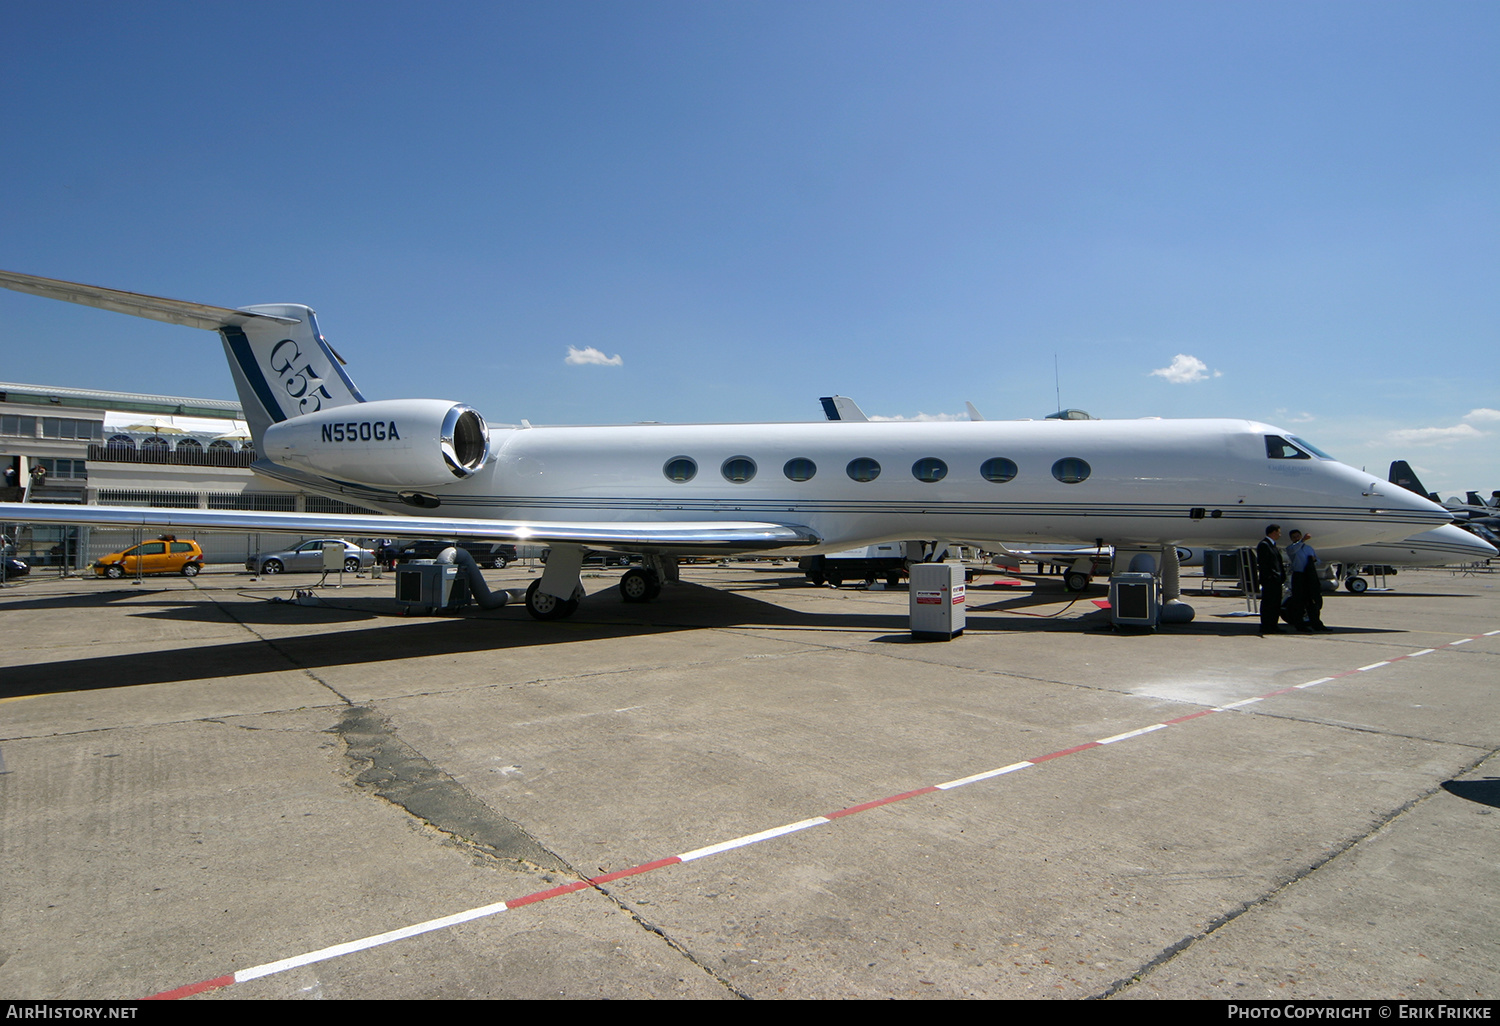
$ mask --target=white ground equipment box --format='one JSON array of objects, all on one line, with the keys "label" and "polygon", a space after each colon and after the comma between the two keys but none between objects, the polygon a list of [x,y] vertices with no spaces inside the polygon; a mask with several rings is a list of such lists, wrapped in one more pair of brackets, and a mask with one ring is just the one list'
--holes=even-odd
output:
[{"label": "white ground equipment box", "polygon": [[910,586],[909,593],[910,629],[913,637],[937,640],[948,640],[963,633],[966,623],[966,587],[964,566],[958,563],[923,563],[909,566]]},{"label": "white ground equipment box", "polygon": [[1160,602],[1159,583],[1153,573],[1123,573],[1113,575],[1110,579],[1110,601],[1112,622],[1117,625],[1156,627],[1158,621]]}]

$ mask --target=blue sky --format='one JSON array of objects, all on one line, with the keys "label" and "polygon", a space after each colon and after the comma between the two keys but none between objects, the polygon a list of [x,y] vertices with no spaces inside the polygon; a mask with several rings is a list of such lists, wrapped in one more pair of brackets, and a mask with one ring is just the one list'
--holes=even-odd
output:
[{"label": "blue sky", "polygon": [[[969,399],[990,419],[1044,416],[1062,403],[1108,417],[1246,416],[1284,425],[1357,467],[1406,458],[1442,493],[1500,487],[1500,61],[1500,6],[1484,3],[778,3],[122,4],[61,2],[8,7],[0,48],[0,268],[224,305],[308,302],[368,397],[427,395],[470,402],[496,422],[575,423],[815,419],[818,395],[845,393],[879,416],[961,415]],[[233,397],[216,338],[206,333],[0,292],[0,380]],[[591,348],[614,363],[577,362]]]}]

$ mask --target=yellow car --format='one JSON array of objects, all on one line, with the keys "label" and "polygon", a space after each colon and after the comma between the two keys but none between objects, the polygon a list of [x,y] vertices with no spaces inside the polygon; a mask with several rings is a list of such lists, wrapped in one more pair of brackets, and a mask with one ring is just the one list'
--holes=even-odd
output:
[{"label": "yellow car", "polygon": [[102,558],[91,567],[97,576],[119,579],[127,575],[144,574],[176,573],[189,577],[197,575],[203,566],[202,549],[192,540],[180,541],[171,536],[162,536],[157,539]]}]

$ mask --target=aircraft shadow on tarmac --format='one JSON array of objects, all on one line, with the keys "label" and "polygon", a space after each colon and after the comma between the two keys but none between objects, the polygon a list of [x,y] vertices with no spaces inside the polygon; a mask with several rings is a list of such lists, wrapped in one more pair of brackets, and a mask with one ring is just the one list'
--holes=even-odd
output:
[{"label": "aircraft shadow on tarmac", "polygon": [[[241,596],[215,595],[212,601],[162,602],[135,614],[147,619],[308,627],[307,634],[209,644],[192,643],[179,647],[0,668],[0,698],[273,673],[330,666],[371,664],[427,656],[482,652],[718,628],[876,633],[873,641],[910,642],[906,613],[798,611],[751,597],[693,584],[669,586],[656,603],[648,606],[624,605],[613,588],[594,593],[575,618],[551,623],[537,623],[518,605],[466,615],[406,618],[395,599],[330,599],[330,605],[301,606]],[[1076,633],[1081,630],[1109,634],[1108,612],[1095,609],[1062,617],[1003,615],[1014,604],[1027,604],[1025,595],[970,612],[965,629],[972,632]],[[1255,620],[1232,624],[1201,621],[1169,628],[1173,633],[1218,636],[1244,635],[1258,628]],[[96,609],[107,596],[85,595],[47,601],[47,608]],[[316,630],[322,624],[370,620],[370,626],[331,632]],[[1120,638],[1148,636],[1145,632],[1119,633]]]},{"label": "aircraft shadow on tarmac", "polygon": [[78,594],[55,596],[19,598],[6,593],[0,593],[0,611],[24,610],[104,608],[116,603],[140,599],[145,596],[170,594],[167,589],[125,589],[113,588],[91,594]]},{"label": "aircraft shadow on tarmac", "polygon": [[1442,784],[1443,789],[1459,798],[1495,808],[1500,808],[1500,778],[1491,777],[1479,780],[1449,780]]}]

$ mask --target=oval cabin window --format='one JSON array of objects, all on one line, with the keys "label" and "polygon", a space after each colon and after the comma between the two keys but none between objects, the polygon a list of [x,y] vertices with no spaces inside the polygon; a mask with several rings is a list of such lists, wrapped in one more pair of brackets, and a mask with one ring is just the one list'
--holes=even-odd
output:
[{"label": "oval cabin window", "polygon": [[796,482],[804,482],[811,479],[816,474],[816,465],[812,460],[805,458],[794,458],[786,463],[784,467],[784,474],[790,480]]},{"label": "oval cabin window", "polygon": [[735,456],[725,461],[721,467],[722,476],[729,482],[738,484],[747,482],[754,478],[757,470],[755,462],[747,456]]},{"label": "oval cabin window", "polygon": [[948,474],[948,468],[945,462],[939,459],[930,457],[919,460],[912,465],[912,474],[917,480],[927,483],[934,483],[942,480]]},{"label": "oval cabin window", "polygon": [[683,456],[679,456],[668,461],[664,466],[663,471],[668,480],[679,483],[685,483],[692,480],[696,476],[697,470],[697,464],[693,459]]},{"label": "oval cabin window", "polygon": [[1015,478],[1018,473],[1018,466],[1009,459],[996,457],[985,461],[981,467],[981,474],[988,481],[995,483],[1005,483]]},{"label": "oval cabin window", "polygon": [[1079,483],[1087,479],[1091,473],[1091,468],[1087,462],[1079,458],[1070,458],[1059,459],[1052,467],[1052,475],[1061,482],[1068,484]]}]

